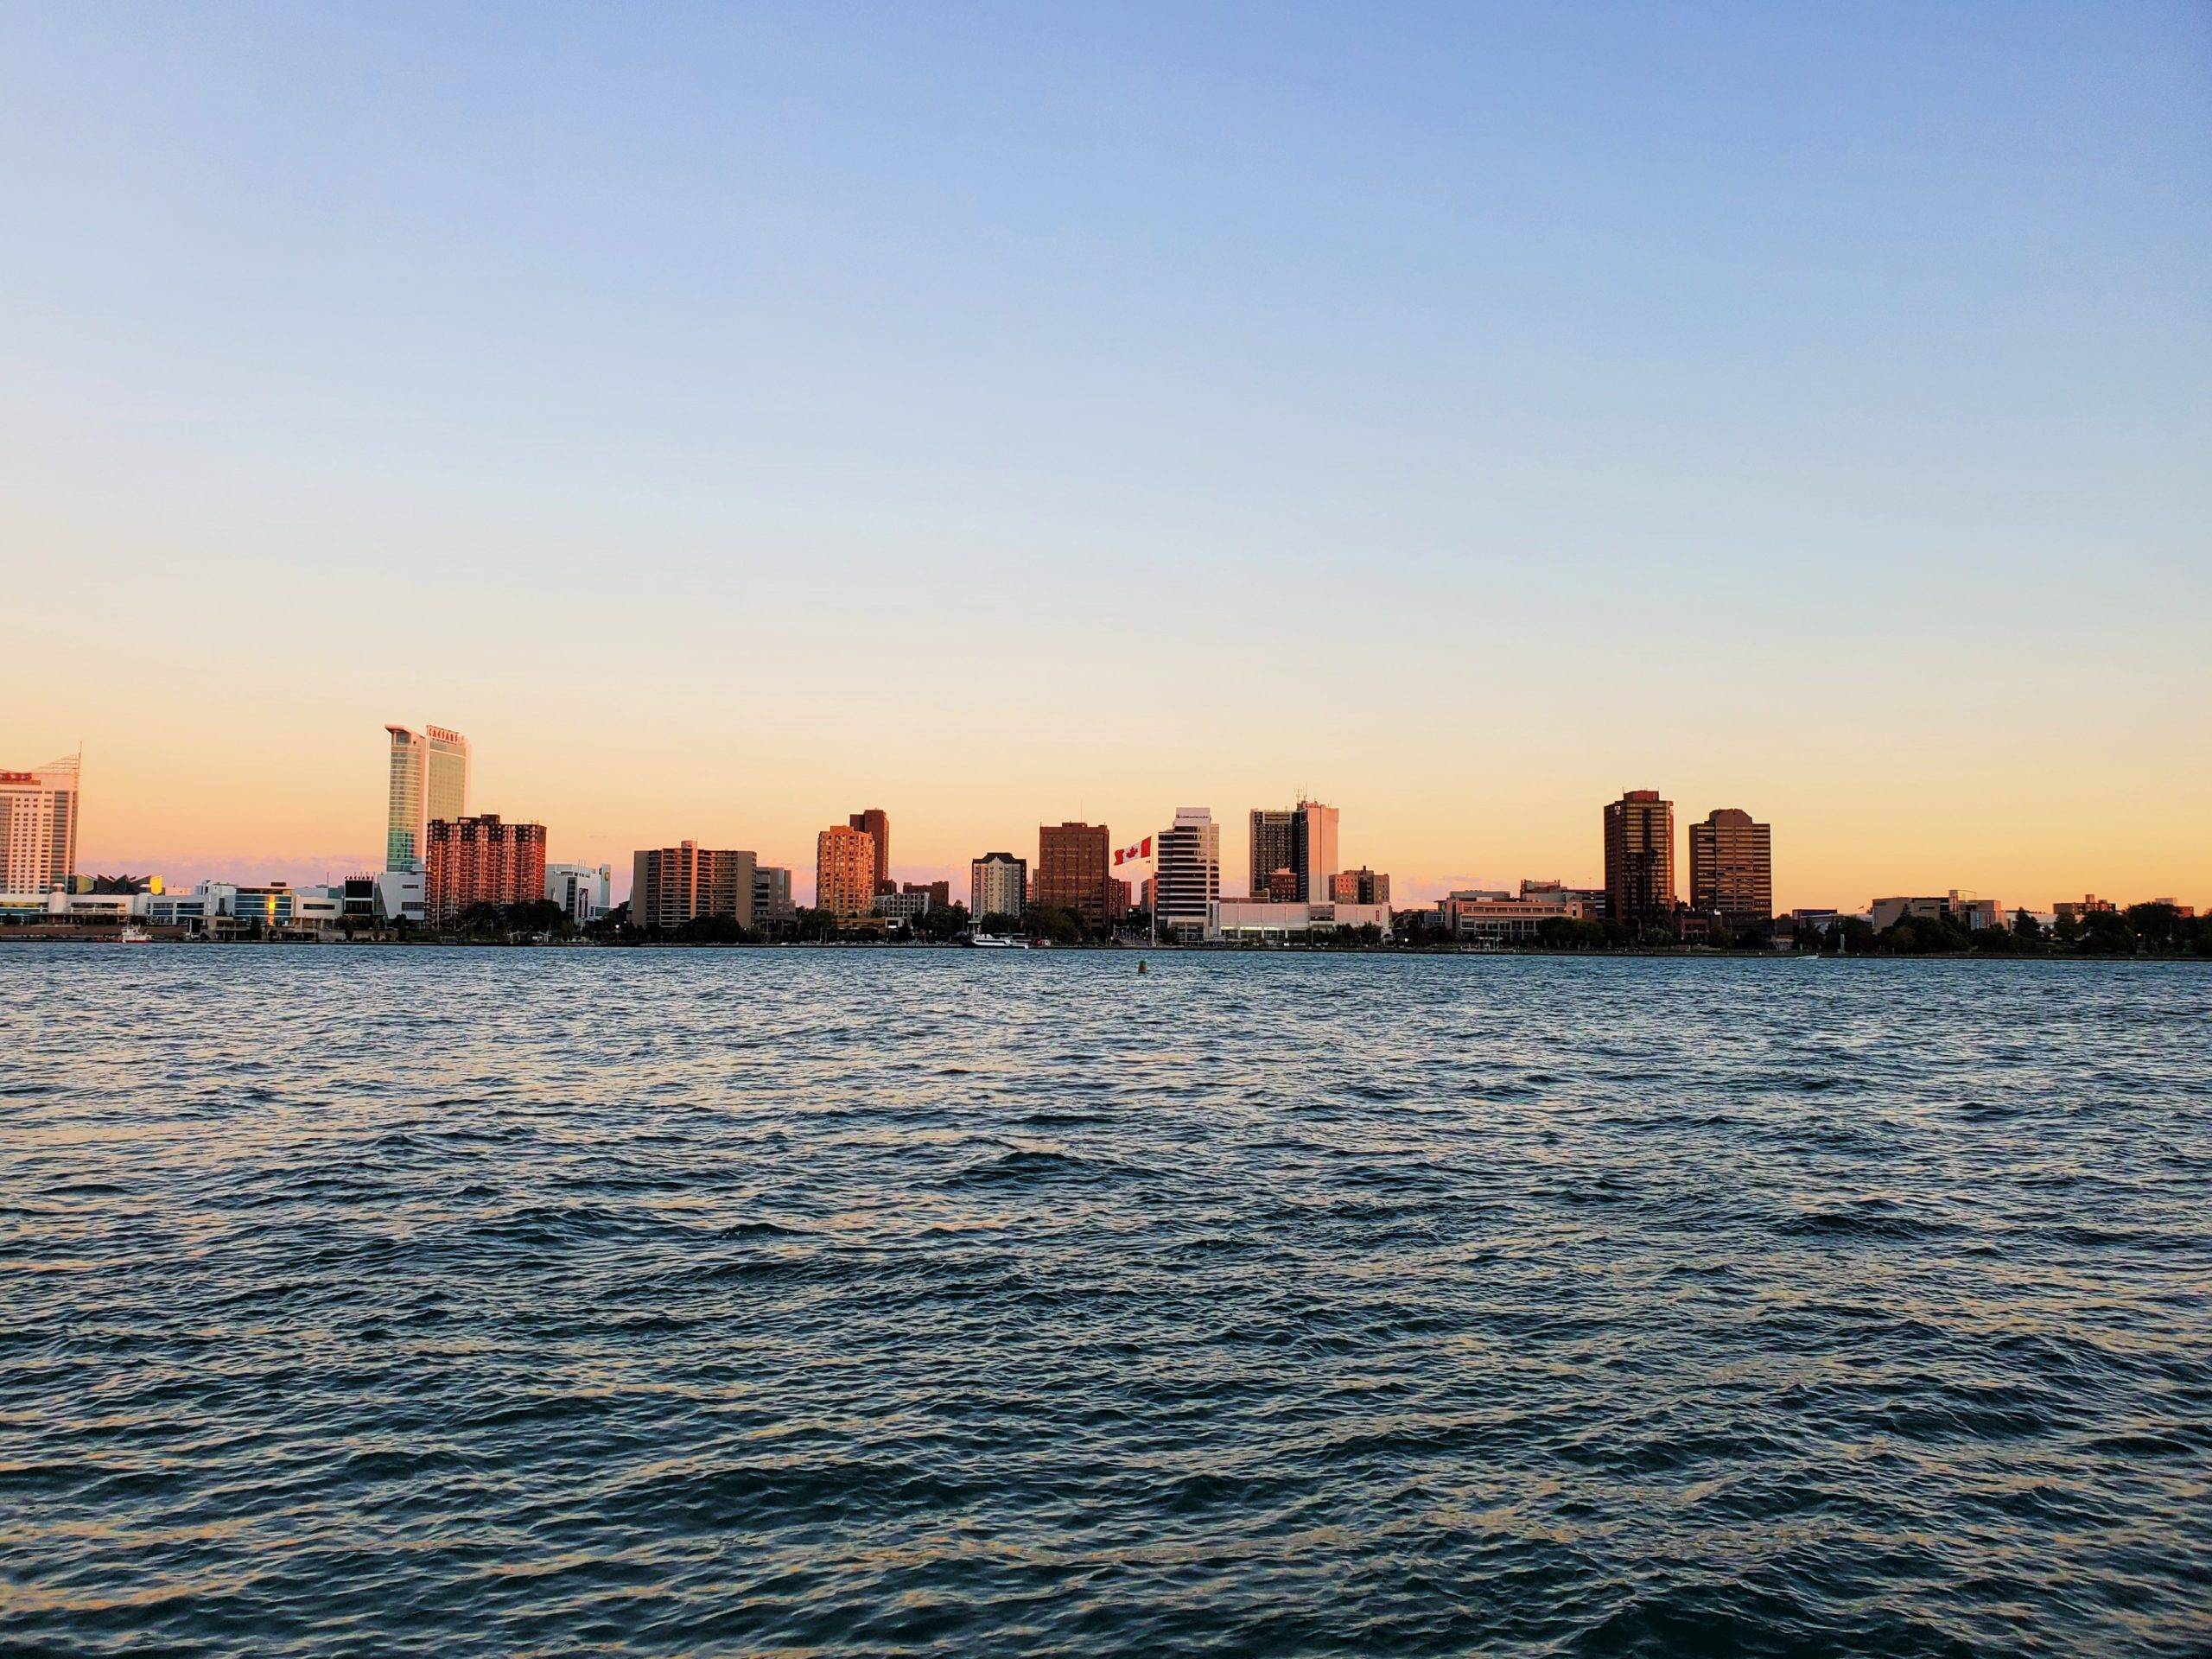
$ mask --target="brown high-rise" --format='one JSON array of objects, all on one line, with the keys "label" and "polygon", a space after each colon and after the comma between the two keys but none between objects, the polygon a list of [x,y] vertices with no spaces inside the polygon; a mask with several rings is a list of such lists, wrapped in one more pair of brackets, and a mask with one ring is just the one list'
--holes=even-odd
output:
[{"label": "brown high-rise", "polygon": [[1770,825],[1755,822],[1749,813],[1738,809],[1719,809],[1688,827],[1690,906],[1697,912],[1719,913],[1731,929],[1764,925],[1773,916]]},{"label": "brown high-rise", "polygon": [[1604,810],[1604,865],[1610,918],[1631,927],[1671,919],[1675,907],[1673,805],[1651,790],[1630,790]]},{"label": "brown high-rise", "polygon": [[890,880],[888,871],[888,815],[880,808],[871,808],[850,815],[848,821],[850,828],[868,833],[874,841],[873,891],[876,893],[886,893],[896,891]]},{"label": "brown high-rise", "polygon": [[451,921],[474,904],[505,906],[542,900],[545,896],[545,827],[534,823],[505,823],[496,813],[454,820],[432,819],[426,827],[425,917],[432,922]]},{"label": "brown high-rise", "polygon": [[751,851],[701,849],[695,842],[684,841],[674,847],[634,852],[631,912],[632,925],[646,930],[671,930],[699,917],[729,918],[749,928],[756,925],[755,883],[758,857]]},{"label": "brown high-rise", "polygon": [[1032,908],[1055,908],[1072,912],[1093,926],[1103,927],[1108,921],[1109,827],[1068,821],[1058,826],[1040,826],[1039,860],[1029,887],[1029,903]]},{"label": "brown high-rise", "polygon": [[871,914],[877,889],[874,874],[881,845],[861,827],[839,825],[821,830],[817,838],[817,906],[841,918],[861,918]]}]

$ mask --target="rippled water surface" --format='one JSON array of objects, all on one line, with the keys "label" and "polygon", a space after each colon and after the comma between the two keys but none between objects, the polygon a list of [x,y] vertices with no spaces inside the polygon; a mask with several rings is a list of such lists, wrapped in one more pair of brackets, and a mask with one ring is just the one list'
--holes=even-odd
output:
[{"label": "rippled water surface", "polygon": [[2212,972],[2177,965],[1154,956],[933,951],[529,951],[0,945],[0,1652],[55,1654],[2044,1652],[2202,1653],[2212,1646]]}]

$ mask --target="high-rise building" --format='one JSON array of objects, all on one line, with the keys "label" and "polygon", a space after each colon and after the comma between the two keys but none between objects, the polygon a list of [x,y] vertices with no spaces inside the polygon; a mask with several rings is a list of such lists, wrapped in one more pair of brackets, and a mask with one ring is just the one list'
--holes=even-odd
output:
[{"label": "high-rise building", "polygon": [[455,820],[431,819],[427,825],[425,914],[433,924],[448,921],[477,903],[505,906],[541,900],[544,896],[546,830],[535,823],[506,823],[495,813]]},{"label": "high-rise building", "polygon": [[970,915],[978,918],[996,913],[1017,918],[1022,914],[1027,900],[1027,861],[1007,853],[994,851],[971,861]]},{"label": "high-rise building", "polygon": [[1630,790],[1604,810],[1604,868],[1610,918],[1630,926],[1671,919],[1677,901],[1675,880],[1673,806],[1653,790]]},{"label": "high-rise building", "polygon": [[560,907],[579,926],[604,916],[611,907],[611,867],[563,863],[545,866],[545,898]]},{"label": "high-rise building", "polygon": [[1331,879],[1338,873],[1338,809],[1302,799],[1292,810],[1254,809],[1250,814],[1249,891],[1254,898],[1283,901],[1272,880],[1277,870],[1288,870],[1292,876],[1289,901],[1321,903],[1329,901]]},{"label": "high-rise building", "polygon": [[849,827],[871,836],[874,844],[872,884],[873,893],[895,892],[888,874],[888,815],[880,808],[869,808],[849,817]]},{"label": "high-rise building", "polygon": [[1109,876],[1108,883],[1108,895],[1107,910],[1109,925],[1115,925],[1121,924],[1129,914],[1133,901],[1131,884],[1128,880]]},{"label": "high-rise building", "polygon": [[1106,925],[1109,854],[1108,827],[1069,821],[1056,826],[1040,826],[1039,859],[1029,889],[1028,904],[1031,908],[1063,910],[1073,912],[1090,925],[1102,928]]},{"label": "high-rise building", "polygon": [[1389,876],[1363,867],[1357,870],[1338,872],[1331,878],[1330,899],[1336,903],[1387,906],[1389,903]]},{"label": "high-rise building", "polygon": [[696,918],[726,918],[749,928],[755,924],[755,881],[759,861],[753,851],[703,849],[688,839],[673,847],[638,850],[633,854],[631,925],[644,930],[671,931]]},{"label": "high-rise building", "polygon": [[817,844],[817,906],[842,919],[871,915],[877,888],[878,860],[881,845],[868,830],[855,825],[834,825],[818,833]]},{"label": "high-rise building", "polygon": [[385,728],[390,735],[386,861],[387,870],[422,870],[426,855],[425,824],[434,818],[456,823],[467,815],[469,752],[467,740],[458,733],[429,725],[420,734],[394,724]]},{"label": "high-rise building", "polygon": [[0,771],[0,893],[34,894],[62,890],[74,875],[80,805],[81,757],[72,756],[27,771]]},{"label": "high-rise building", "polygon": [[1173,825],[1156,836],[1157,926],[1172,934],[1204,936],[1211,906],[1219,898],[1219,830],[1207,808],[1178,808]]},{"label": "high-rise building", "polygon": [[1773,918],[1773,900],[1770,825],[1754,821],[1749,813],[1738,809],[1718,809],[1688,828],[1690,906],[1694,912],[1717,912],[1731,929],[1765,926]]}]

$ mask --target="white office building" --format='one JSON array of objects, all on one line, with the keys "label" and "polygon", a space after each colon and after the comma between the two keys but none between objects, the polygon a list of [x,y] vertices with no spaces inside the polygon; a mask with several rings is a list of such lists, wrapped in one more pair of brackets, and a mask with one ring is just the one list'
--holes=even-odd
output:
[{"label": "white office building", "polygon": [[73,755],[28,771],[0,771],[0,893],[41,894],[62,887],[74,874],[80,802],[80,759]]},{"label": "white office building", "polygon": [[1211,943],[1281,943],[1372,926],[1386,939],[1391,937],[1391,911],[1389,906],[1325,902],[1317,903],[1217,900],[1210,906],[1205,937]]},{"label": "white office building", "polygon": [[1178,808],[1173,824],[1156,836],[1155,887],[1158,929],[1172,938],[1201,938],[1207,929],[1211,907],[1220,898],[1219,830],[1208,808]]},{"label": "white office building", "polygon": [[611,909],[611,866],[605,864],[594,867],[575,864],[549,864],[545,870],[545,897],[561,908],[572,922],[580,926],[604,917]]}]

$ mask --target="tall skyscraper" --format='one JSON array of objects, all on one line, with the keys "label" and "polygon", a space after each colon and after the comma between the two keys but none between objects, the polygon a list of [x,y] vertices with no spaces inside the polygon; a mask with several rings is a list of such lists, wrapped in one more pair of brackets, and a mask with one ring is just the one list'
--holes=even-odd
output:
[{"label": "tall skyscraper", "polygon": [[1604,863],[1609,917],[1632,927],[1671,918],[1677,901],[1675,878],[1673,806],[1654,790],[1630,790],[1604,810]]},{"label": "tall skyscraper", "polygon": [[820,832],[817,837],[817,906],[841,918],[864,917],[872,913],[876,891],[880,842],[867,830],[856,825],[834,825]]},{"label": "tall skyscraper", "polygon": [[673,847],[634,852],[630,921],[639,929],[669,931],[698,917],[728,918],[748,928],[756,925],[756,882],[758,859],[753,851],[703,849],[688,839]]},{"label": "tall skyscraper", "polygon": [[1250,847],[1249,893],[1256,899],[1274,897],[1278,885],[1273,879],[1278,871],[1290,871],[1289,894],[1295,902],[1326,902],[1330,895],[1332,880],[1338,872],[1338,809],[1302,799],[1291,810],[1254,809],[1250,814]]},{"label": "tall skyscraper", "polygon": [[1749,813],[1738,809],[1717,809],[1704,821],[1692,823],[1688,829],[1690,906],[1699,912],[1717,912],[1731,929],[1765,925],[1773,917],[1770,825],[1755,822]]},{"label": "tall skyscraper", "polygon": [[1017,918],[1022,914],[1027,899],[1027,861],[1007,853],[994,851],[971,861],[970,916],[977,918],[997,913]]},{"label": "tall skyscraper", "polygon": [[1075,913],[1090,925],[1103,928],[1107,922],[1109,857],[1109,827],[1070,821],[1056,826],[1040,826],[1039,859],[1030,887],[1027,904],[1033,908],[1065,910]]},{"label": "tall skyscraper", "polygon": [[878,893],[894,891],[888,874],[888,815],[880,808],[871,808],[849,816],[849,827],[871,836],[874,844],[873,871],[873,892]]},{"label": "tall skyscraper", "polygon": [[495,813],[456,820],[432,819],[426,827],[425,917],[435,923],[449,921],[477,903],[506,906],[544,899],[546,828],[535,823],[505,823]]},{"label": "tall skyscraper", "polygon": [[399,725],[386,727],[391,740],[389,762],[386,867],[387,871],[423,870],[426,855],[426,824],[430,818],[456,823],[467,815],[469,748],[466,737],[446,728],[429,725],[419,734]]},{"label": "tall skyscraper", "polygon": [[81,757],[73,755],[28,771],[0,771],[0,893],[42,894],[61,888],[74,876],[80,803]]},{"label": "tall skyscraper", "polygon": [[1208,923],[1210,906],[1219,898],[1219,830],[1207,808],[1178,808],[1173,825],[1155,837],[1157,925],[1170,933],[1187,934],[1194,929],[1202,934]]}]

